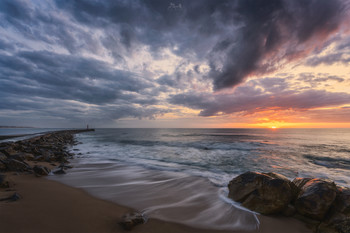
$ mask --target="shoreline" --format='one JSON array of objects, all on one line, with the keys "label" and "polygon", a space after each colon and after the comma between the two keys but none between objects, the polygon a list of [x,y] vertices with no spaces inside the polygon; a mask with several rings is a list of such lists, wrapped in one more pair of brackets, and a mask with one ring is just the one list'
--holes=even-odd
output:
[{"label": "shoreline", "polygon": [[[8,189],[1,189],[1,197],[17,192],[21,198],[14,202],[0,202],[0,219],[1,229],[8,233],[15,232],[124,232],[118,223],[123,215],[134,209],[114,203],[93,197],[84,190],[65,185],[59,182],[47,179],[35,177],[33,174],[26,174],[12,171],[5,173],[11,184]],[[282,217],[273,217],[258,215],[261,223],[259,229],[254,231],[239,231],[207,230],[198,228],[194,228],[180,224],[155,219],[151,219],[145,224],[139,225],[132,229],[133,232],[185,232],[210,232],[214,233],[218,232],[248,232],[275,233],[279,232],[294,233],[307,233],[312,231],[306,227],[303,223],[295,219]],[[29,166],[44,166],[50,169],[54,169],[53,163],[42,161],[29,161],[25,160]],[[52,132],[30,139],[32,142],[52,133]]]},{"label": "shoreline", "polygon": [[[133,211],[133,209],[108,201],[96,198],[92,196],[84,190],[66,185],[59,182],[34,176],[30,174],[12,174],[8,177],[15,183],[12,190],[5,193],[12,193],[16,192],[20,195],[21,199],[15,202],[0,202],[0,224],[3,231],[9,233],[20,233],[35,232],[39,233],[80,232],[97,232],[101,233],[108,232],[126,232],[119,224],[121,217],[125,214]],[[169,233],[183,233],[187,232],[196,233],[204,232],[209,233],[245,233],[249,232],[272,233],[309,233],[313,231],[305,227],[303,223],[291,218],[279,218],[259,215],[261,224],[259,229],[255,231],[238,231],[210,230],[192,227],[180,224],[154,219],[150,219],[144,224],[134,227],[131,231],[136,233],[140,232]]]}]

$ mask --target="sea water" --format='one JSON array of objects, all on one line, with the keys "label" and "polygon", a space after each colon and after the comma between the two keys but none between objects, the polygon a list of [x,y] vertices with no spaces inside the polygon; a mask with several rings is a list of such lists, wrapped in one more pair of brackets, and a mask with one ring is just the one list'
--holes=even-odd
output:
[{"label": "sea water", "polygon": [[67,184],[85,189],[93,195],[105,199],[143,211],[148,216],[198,227],[220,229],[244,229],[249,230],[257,228],[259,224],[255,214],[227,198],[227,184],[232,178],[246,171],[271,172],[276,172],[284,175],[291,179],[298,177],[311,177],[328,178],[333,180],[340,185],[350,187],[350,129],[95,129],[97,131],[75,135],[80,143],[70,149],[77,155],[71,163],[75,166],[64,176],[55,176],[51,178]]}]

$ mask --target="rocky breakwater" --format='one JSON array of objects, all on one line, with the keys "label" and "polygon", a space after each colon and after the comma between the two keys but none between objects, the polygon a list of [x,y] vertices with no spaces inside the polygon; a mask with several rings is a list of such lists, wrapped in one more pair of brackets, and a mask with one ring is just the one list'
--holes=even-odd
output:
[{"label": "rocky breakwater", "polygon": [[64,174],[66,169],[70,167],[68,164],[68,159],[73,157],[73,153],[68,152],[68,147],[77,143],[74,138],[74,134],[93,131],[93,129],[89,130],[67,130],[51,132],[25,140],[14,142],[6,142],[0,143],[0,188],[11,190],[11,181],[7,178],[7,174],[14,172],[18,174],[33,174],[38,177],[47,175],[51,172],[54,174]]},{"label": "rocky breakwater", "polygon": [[228,197],[242,204],[242,206],[259,213],[269,215],[279,215],[297,218],[307,223],[316,233],[350,233],[350,189],[340,186],[329,180],[314,178],[296,178],[292,181],[282,175],[275,173],[246,172],[236,177],[230,181],[228,185],[229,191]]}]

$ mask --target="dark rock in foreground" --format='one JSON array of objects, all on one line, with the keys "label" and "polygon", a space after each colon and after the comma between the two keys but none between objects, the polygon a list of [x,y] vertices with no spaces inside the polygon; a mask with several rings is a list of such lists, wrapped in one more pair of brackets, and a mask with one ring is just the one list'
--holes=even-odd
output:
[{"label": "dark rock in foreground", "polygon": [[309,217],[316,220],[323,220],[327,212],[330,208],[336,197],[336,191],[337,191],[335,183],[328,181],[320,179],[312,179],[307,181],[304,185],[300,187],[300,192],[295,202],[295,207],[298,212],[302,215]]},{"label": "dark rock in foreground", "polygon": [[6,166],[9,171],[13,171],[22,172],[31,170],[30,166],[26,163],[23,161],[19,161],[15,159],[8,159],[5,163]]},{"label": "dark rock in foreground", "polygon": [[9,188],[10,185],[8,179],[7,180],[6,175],[2,174],[0,174],[0,188]]},{"label": "dark rock in foreground", "polygon": [[350,189],[338,186],[332,181],[322,179],[302,178],[295,178],[292,183],[284,176],[274,173],[246,172],[231,180],[228,185],[229,191],[229,197],[235,201],[241,202],[243,206],[257,212],[264,214],[280,214],[286,216],[294,216],[301,220],[313,225],[314,231],[318,233],[350,233]]},{"label": "dark rock in foreground", "polygon": [[0,199],[0,201],[4,201],[13,202],[19,200],[21,198],[19,194],[17,193],[15,193],[13,194],[8,197]]},{"label": "dark rock in foreground", "polygon": [[44,166],[37,166],[37,165],[33,167],[33,170],[36,175],[40,176],[44,175],[45,176],[49,175],[50,171],[51,170]]},{"label": "dark rock in foreground", "polygon": [[247,172],[243,174],[230,181],[228,186],[229,190],[229,197],[236,201],[241,202],[243,206],[257,212],[264,214],[271,214],[278,213],[282,211],[287,208],[288,204],[292,201],[294,195],[293,190],[294,184],[280,175],[271,173]]},{"label": "dark rock in foreground", "polygon": [[146,220],[143,214],[138,212],[131,212],[133,213],[128,213],[124,215],[119,223],[125,230],[130,230],[135,226],[139,224],[142,224],[146,222]]},{"label": "dark rock in foreground", "polygon": [[66,173],[62,167],[61,168],[54,170],[53,171],[54,174],[59,175],[66,174]]}]

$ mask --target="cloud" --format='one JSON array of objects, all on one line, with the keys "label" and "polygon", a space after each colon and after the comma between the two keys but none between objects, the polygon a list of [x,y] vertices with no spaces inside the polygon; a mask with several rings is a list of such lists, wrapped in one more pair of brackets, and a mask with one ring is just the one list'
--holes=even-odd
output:
[{"label": "cloud", "polygon": [[[0,112],[30,111],[33,117],[41,113],[49,119],[50,114],[65,119],[69,119],[69,104],[73,102],[79,113],[102,121],[132,117],[139,118],[153,118],[177,109],[168,108],[169,103],[201,110],[202,116],[249,112],[273,107],[282,108],[305,109],[332,104],[345,102],[347,95],[343,93],[332,93],[325,91],[313,91],[307,88],[294,91],[286,77],[273,77],[245,82],[252,75],[261,76],[276,70],[292,61],[313,54],[306,61],[306,65],[332,64],[336,62],[347,64],[349,59],[341,49],[348,48],[348,38],[336,42],[336,49],[331,53],[319,55],[326,45],[346,22],[346,2],[339,0],[297,0],[293,1],[281,0],[222,0],[218,1],[206,0],[196,1],[146,0],[142,1],[62,0],[39,1],[3,0],[0,4],[0,87],[2,100]],[[321,82],[344,82],[343,77],[330,74],[326,76],[314,74],[309,77],[300,76],[300,80],[315,86]],[[323,100],[318,104],[313,102],[317,98]],[[298,105],[295,101],[301,101],[305,106]],[[311,101],[304,101],[300,98],[306,98]]]},{"label": "cloud", "polygon": [[306,61],[306,65],[314,67],[320,65],[320,64],[331,65],[335,63],[343,63],[344,65],[348,65],[350,61],[350,57],[346,58],[343,53],[333,53],[335,54],[330,54],[323,56],[318,56],[310,58]]},{"label": "cloud", "polygon": [[[108,64],[97,60],[66,55],[62,55],[43,51],[37,51],[35,52],[21,52],[12,57],[4,56],[0,57],[0,65],[5,71],[1,74],[3,83],[2,90],[6,92],[14,92],[33,95],[63,99],[72,99],[94,104],[107,103],[119,98],[123,98],[121,91],[137,92],[153,86],[149,81],[135,76],[131,73],[111,68]],[[22,88],[22,82],[26,83],[26,87]],[[7,86],[6,90],[4,85]]]},{"label": "cloud", "polygon": [[[151,106],[159,103],[159,100],[143,90],[152,89],[154,85],[146,79],[132,73],[112,68],[111,65],[101,61],[75,56],[51,53],[46,51],[37,51],[35,52],[20,52],[13,56],[0,55],[0,67],[2,71],[0,74],[0,88],[2,99],[0,106],[0,110],[15,110],[22,111],[26,110],[36,112],[40,111],[43,116],[50,115],[60,116],[64,118],[71,116],[72,121],[79,117],[74,117],[75,114],[80,115],[79,110],[83,111],[88,106],[94,106],[95,111],[100,114],[94,114],[100,118],[112,120],[111,116],[118,120],[121,117],[153,118],[166,112],[167,110]],[[74,101],[81,104],[79,107],[69,108],[70,101]],[[80,116],[85,117],[85,114]]]},{"label": "cloud", "polygon": [[67,11],[79,22],[90,26],[101,27],[108,22],[119,27],[120,38],[128,48],[134,41],[148,45],[155,52],[161,48],[177,46],[177,49],[173,51],[184,56],[192,51],[199,57],[207,57],[207,61],[211,68],[209,76],[213,81],[214,88],[218,90],[223,88],[235,86],[244,81],[247,76],[254,74],[264,74],[277,68],[275,64],[282,64],[278,61],[290,61],[314,48],[307,42],[312,38],[316,37],[319,42],[324,42],[338,27],[344,19],[342,1],[329,1],[325,0],[317,1],[285,1],[281,0],[265,1],[240,0],[234,1],[197,1],[185,2],[181,1],[177,4],[171,1],[110,2],[88,1],[68,1],[56,0],[58,7]]},{"label": "cloud", "polygon": [[251,114],[268,110],[282,110],[305,111],[311,109],[348,104],[350,103],[350,94],[338,92],[328,92],[324,90],[313,90],[311,89],[298,91],[287,88],[284,80],[279,78],[265,78],[258,81],[252,81],[245,85],[238,87],[232,94],[210,94],[212,95],[201,93],[185,93],[173,95],[169,98],[169,102],[176,105],[184,106],[189,108],[201,110],[199,114],[201,116],[213,116],[237,113]]},{"label": "cloud", "polygon": [[[269,73],[279,67],[285,60],[289,61],[294,59],[302,53],[307,54],[307,51],[313,47],[306,43],[313,37],[318,36],[318,40],[323,40],[333,32],[339,25],[343,17],[340,1],[247,1],[238,1],[236,13],[242,22],[242,27],[237,30],[238,36],[234,36],[223,41],[224,46],[220,46],[218,50],[219,55],[215,50],[211,63],[211,75],[214,81],[214,88],[219,89],[235,86],[244,81],[248,75]],[[224,63],[216,65],[215,61],[219,56]],[[226,52],[222,56],[222,51]]]},{"label": "cloud", "polygon": [[297,79],[298,81],[302,81],[306,83],[308,83],[314,88],[320,86],[321,84],[325,84],[330,81],[336,82],[340,83],[345,81],[345,79],[341,77],[339,77],[335,75],[331,75],[327,73],[320,73],[316,74],[312,73],[301,73]]}]

